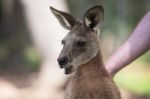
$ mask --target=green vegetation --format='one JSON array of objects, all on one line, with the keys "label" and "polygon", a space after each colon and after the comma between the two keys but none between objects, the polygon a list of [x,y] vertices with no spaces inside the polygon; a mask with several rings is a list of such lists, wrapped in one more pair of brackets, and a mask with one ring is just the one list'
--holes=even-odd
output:
[{"label": "green vegetation", "polygon": [[119,85],[124,88],[133,92],[133,93],[137,93],[143,95],[150,95],[150,62],[149,64],[150,60],[150,53],[148,53],[144,55],[133,63],[129,65],[129,66],[122,70],[116,75],[115,79],[118,85]]},{"label": "green vegetation", "polygon": [[140,57],[137,61],[137,62],[145,64],[149,64],[148,65],[146,65],[150,67],[150,51],[148,52],[144,55]]},{"label": "green vegetation", "polygon": [[37,53],[33,47],[30,47],[26,49],[24,55],[25,53],[24,57],[25,55],[26,66],[29,70],[34,71],[40,70],[39,69],[40,64],[39,66],[40,62],[40,59]]}]

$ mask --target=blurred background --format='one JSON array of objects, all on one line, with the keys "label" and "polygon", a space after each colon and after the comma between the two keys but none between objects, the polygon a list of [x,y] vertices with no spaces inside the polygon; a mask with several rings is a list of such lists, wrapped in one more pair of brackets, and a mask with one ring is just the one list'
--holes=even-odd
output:
[{"label": "blurred background", "polygon": [[[69,12],[73,15],[82,19],[85,11],[89,8],[93,6],[98,4],[103,5],[105,12],[105,19],[101,31],[103,58],[104,56],[105,63],[113,53],[131,34],[133,30],[136,26],[140,20],[150,9],[150,0],[86,0],[0,0],[0,99],[63,99],[64,92],[67,76],[64,75],[64,71],[60,69],[58,65],[56,60],[59,53],[62,47],[60,43],[61,39],[65,36],[68,31],[64,29],[60,26],[58,22],[49,9],[50,5],[57,9]],[[150,99],[150,51],[119,72],[114,78],[121,91],[123,99]]]}]

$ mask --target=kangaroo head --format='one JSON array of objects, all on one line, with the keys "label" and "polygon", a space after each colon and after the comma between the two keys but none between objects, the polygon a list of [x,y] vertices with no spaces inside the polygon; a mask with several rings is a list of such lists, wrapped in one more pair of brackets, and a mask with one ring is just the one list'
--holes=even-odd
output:
[{"label": "kangaroo head", "polygon": [[63,48],[58,58],[58,62],[61,68],[65,68],[65,74],[69,74],[78,69],[79,66],[86,63],[96,56],[98,52],[100,49],[99,38],[98,31],[104,18],[104,12],[103,7],[98,5],[91,8],[85,13],[83,21],[81,21],[75,18],[71,15],[65,12],[59,11],[51,7],[50,6],[51,10],[58,20],[62,26],[66,29],[70,30],[70,31],[64,38],[61,43],[63,44]]}]

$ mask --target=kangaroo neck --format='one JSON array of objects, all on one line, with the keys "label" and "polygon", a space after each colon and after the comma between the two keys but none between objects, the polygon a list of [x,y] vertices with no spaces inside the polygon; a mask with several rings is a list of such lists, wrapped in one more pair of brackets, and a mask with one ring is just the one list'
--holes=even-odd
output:
[{"label": "kangaroo neck", "polygon": [[99,77],[104,77],[109,76],[108,72],[107,72],[103,63],[102,56],[101,57],[101,52],[99,51],[95,57],[85,64],[81,65],[76,72],[76,76],[80,78],[80,77],[83,78],[85,77],[90,79],[90,78],[94,79],[92,78]]}]

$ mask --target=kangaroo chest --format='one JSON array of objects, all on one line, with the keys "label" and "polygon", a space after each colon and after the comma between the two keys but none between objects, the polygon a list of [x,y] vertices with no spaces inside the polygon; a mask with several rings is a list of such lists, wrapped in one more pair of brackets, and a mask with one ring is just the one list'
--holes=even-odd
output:
[{"label": "kangaroo chest", "polygon": [[66,99],[121,99],[119,91],[117,87],[113,81],[112,77],[109,75],[105,69],[104,64],[103,66],[102,61],[98,61],[101,59],[99,54],[95,58],[88,63],[81,66],[79,68],[75,73],[75,74],[70,77],[70,79],[69,83],[67,87],[65,98]]},{"label": "kangaroo chest", "polygon": [[101,78],[97,79],[92,79],[94,80],[90,79],[70,79],[69,85],[68,85],[65,97],[65,99],[121,99],[120,96],[119,92],[116,86],[110,78],[104,78],[100,79]]}]

